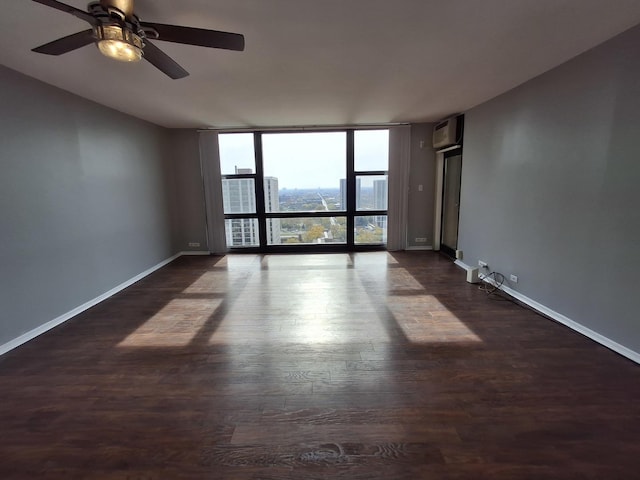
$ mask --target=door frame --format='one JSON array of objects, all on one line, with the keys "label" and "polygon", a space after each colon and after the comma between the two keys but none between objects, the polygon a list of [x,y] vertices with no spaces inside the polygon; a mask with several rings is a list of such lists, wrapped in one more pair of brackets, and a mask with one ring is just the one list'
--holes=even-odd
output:
[{"label": "door frame", "polygon": [[433,247],[435,251],[439,251],[441,246],[442,216],[442,198],[444,186],[444,154],[441,152],[436,152],[436,172],[435,179],[436,183],[435,187],[434,210],[434,228]]},{"label": "door frame", "polygon": [[[454,250],[447,246],[442,244],[442,238],[443,216],[444,212],[443,207],[445,160],[447,157],[459,155],[462,156],[462,145],[451,148],[442,151],[436,152],[436,182],[434,208],[434,250],[439,251],[456,260],[458,250]],[[458,228],[459,226],[459,209],[458,211]]]}]

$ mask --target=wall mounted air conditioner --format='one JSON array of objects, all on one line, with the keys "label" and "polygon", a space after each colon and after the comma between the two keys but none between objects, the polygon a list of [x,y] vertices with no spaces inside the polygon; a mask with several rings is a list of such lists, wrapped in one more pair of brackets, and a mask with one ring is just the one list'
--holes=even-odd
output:
[{"label": "wall mounted air conditioner", "polygon": [[453,146],[454,145],[460,145],[462,140],[462,130],[463,116],[459,115],[447,119],[437,123],[433,132],[433,148],[437,150]]}]

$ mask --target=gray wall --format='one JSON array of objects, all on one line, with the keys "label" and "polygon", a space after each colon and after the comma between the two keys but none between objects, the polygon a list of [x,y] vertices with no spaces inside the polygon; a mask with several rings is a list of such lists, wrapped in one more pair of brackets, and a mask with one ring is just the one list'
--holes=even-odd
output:
[{"label": "gray wall", "polygon": [[[408,215],[407,242],[407,247],[433,247],[434,210],[435,168],[435,152],[432,147],[432,138],[433,124],[429,123],[411,124],[411,141]],[[426,242],[416,242],[416,238],[426,238]],[[418,189],[422,184],[422,192]]]},{"label": "gray wall", "polygon": [[507,275],[517,274],[520,281],[511,288],[636,352],[640,352],[640,326],[636,298],[638,285],[640,221],[640,53],[640,26],[509,92],[467,112],[463,164],[459,247],[464,250],[465,263],[476,266],[479,259],[487,261],[491,268]]},{"label": "gray wall", "polygon": [[174,252],[171,243],[169,158],[164,154],[166,130],[87,101],[5,68],[0,66],[0,222],[0,345],[61,315],[107,291],[171,256]]},{"label": "gray wall", "polygon": [[[186,129],[175,129],[168,132],[167,136],[169,143],[168,151],[172,161],[173,196],[171,200],[174,229],[174,246],[177,251],[207,251],[206,220],[202,177],[200,167],[198,131]],[[201,246],[189,246],[190,243],[199,243]]]}]

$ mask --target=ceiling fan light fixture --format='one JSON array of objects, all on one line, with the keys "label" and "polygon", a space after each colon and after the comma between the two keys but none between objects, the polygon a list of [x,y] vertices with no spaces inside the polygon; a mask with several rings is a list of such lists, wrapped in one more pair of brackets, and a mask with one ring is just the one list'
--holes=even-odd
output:
[{"label": "ceiling fan light fixture", "polygon": [[130,30],[117,24],[111,24],[107,25],[100,25],[95,27],[96,43],[99,50],[104,55],[119,61],[128,62],[135,62],[141,60],[143,54],[142,50],[144,45],[141,37]]},{"label": "ceiling fan light fixture", "polygon": [[102,0],[89,2],[86,12],[57,0],[32,0],[37,3],[69,14],[90,24],[92,28],[66,36],[32,49],[32,51],[43,54],[56,56],[73,51],[93,43],[103,55],[122,62],[135,62],[144,59],[172,79],[185,78],[189,73],[153,43],[154,40],[205,47],[238,51],[243,51],[245,46],[244,36],[236,33],[175,25],[146,22],[141,22],[139,17],[134,13],[134,0]]}]

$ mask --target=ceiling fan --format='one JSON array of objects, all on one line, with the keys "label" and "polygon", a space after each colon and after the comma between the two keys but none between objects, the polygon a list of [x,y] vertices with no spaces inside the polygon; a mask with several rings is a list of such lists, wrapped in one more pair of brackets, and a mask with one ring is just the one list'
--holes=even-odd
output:
[{"label": "ceiling fan", "polygon": [[134,12],[133,6],[134,0],[105,0],[89,3],[87,12],[54,0],[32,0],[36,2],[70,14],[89,23],[92,28],[61,38],[33,49],[31,51],[51,55],[60,55],[92,43],[96,44],[101,53],[117,60],[130,62],[137,61],[143,58],[174,80],[185,77],[190,74],[149,40],[155,40],[239,51],[244,51],[244,36],[240,34],[196,28],[146,22],[142,22]]}]

